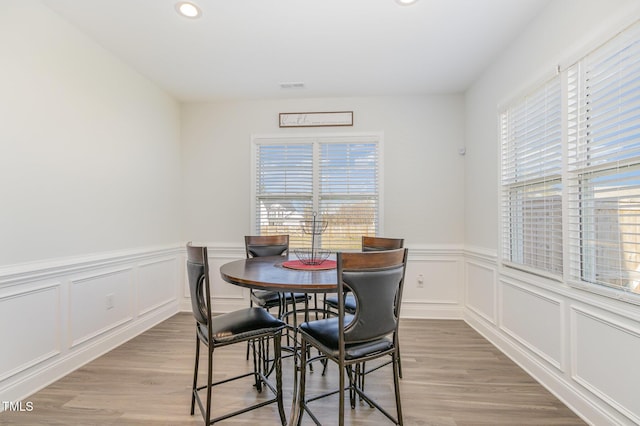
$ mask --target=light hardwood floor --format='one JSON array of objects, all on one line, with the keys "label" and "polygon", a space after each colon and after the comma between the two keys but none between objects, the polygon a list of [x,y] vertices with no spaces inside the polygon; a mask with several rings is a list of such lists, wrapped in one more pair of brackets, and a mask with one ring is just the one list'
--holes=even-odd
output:
[{"label": "light hardwood floor", "polygon": [[[583,421],[516,365],[461,320],[402,320],[401,325],[402,373],[401,388],[405,425],[475,426],[480,425],[585,425]],[[194,321],[190,313],[180,313],[26,399],[33,404],[33,412],[0,412],[0,425],[196,425],[204,423],[197,407],[195,416],[189,416],[190,394],[195,348]],[[265,396],[257,395],[250,382],[241,381],[213,391],[215,400],[224,411]],[[239,344],[217,350],[215,369],[217,378],[251,368],[244,356],[246,345]],[[366,390],[393,413],[394,403],[390,368],[384,368],[367,378]],[[391,424],[382,415],[364,403],[359,403],[354,411],[347,408],[346,423],[350,425],[366,425]],[[248,424],[279,425],[276,407],[271,405],[226,421],[220,424]],[[308,377],[310,389],[324,389],[336,387],[336,365],[330,365],[327,375],[322,377],[319,368]],[[315,411],[325,425],[337,424],[337,400],[332,397],[315,404]],[[284,359],[285,409],[288,415],[291,402],[293,369],[291,359]],[[303,425],[311,424],[310,418],[304,417]]]}]

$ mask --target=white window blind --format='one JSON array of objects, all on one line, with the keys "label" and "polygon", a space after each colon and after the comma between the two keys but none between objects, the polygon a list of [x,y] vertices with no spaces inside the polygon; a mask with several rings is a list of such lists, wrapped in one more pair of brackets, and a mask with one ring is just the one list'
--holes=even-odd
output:
[{"label": "white window blind", "polygon": [[569,120],[568,161],[570,184],[568,188],[569,204],[569,247],[571,259],[570,276],[572,280],[640,293],[640,28],[637,24],[589,55],[568,70],[569,95]]},{"label": "white window blind", "polygon": [[346,249],[361,248],[361,235],[376,235],[378,219],[378,154],[377,143],[321,143],[320,148],[320,171],[319,210],[322,217],[329,220],[329,225],[326,232],[322,235],[323,247],[338,249]]},{"label": "white window blind", "polygon": [[562,111],[560,77],[555,77],[525,97],[515,102],[503,110],[500,115],[501,137],[501,183],[502,259],[508,264],[546,273],[558,275],[562,273],[563,263],[562,233]]},{"label": "white window blind", "polygon": [[327,137],[302,140],[293,138],[263,141],[258,138],[255,142],[255,221],[256,233],[262,235],[289,234],[291,247],[310,247],[312,237],[302,231],[301,221],[311,219],[316,211],[317,219],[328,220],[328,226],[324,233],[315,239],[322,248],[333,250],[360,249],[362,235],[376,235],[378,231],[379,217],[379,141],[377,137],[346,136],[342,137]]},{"label": "white window blind", "polygon": [[293,142],[286,144],[257,144],[256,149],[256,184],[255,188],[256,208],[256,230],[259,235],[268,235],[289,234],[291,247],[300,247],[304,245],[305,237],[300,228],[300,220],[311,215],[313,208],[313,143],[306,143]]}]

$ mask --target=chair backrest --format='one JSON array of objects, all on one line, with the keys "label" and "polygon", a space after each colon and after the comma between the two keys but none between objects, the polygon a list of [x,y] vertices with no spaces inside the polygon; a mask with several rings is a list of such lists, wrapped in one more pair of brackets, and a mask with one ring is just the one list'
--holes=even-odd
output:
[{"label": "chair backrest", "polygon": [[207,328],[209,322],[208,320],[211,316],[211,301],[209,273],[207,247],[199,246],[194,246],[189,242],[186,247],[187,253],[187,270],[190,292],[193,314],[197,322]]},{"label": "chair backrest", "polygon": [[270,235],[268,236],[245,236],[245,240],[246,258],[270,256],[287,256],[289,251],[289,235]]},{"label": "chair backrest", "polygon": [[391,250],[396,249],[403,248],[404,239],[392,238],[378,237],[366,236],[362,236],[362,252],[375,251]]},{"label": "chair backrest", "polygon": [[[393,250],[352,253],[337,253],[338,290],[340,334],[340,345],[370,341],[397,332],[399,315],[408,249],[397,249]],[[344,295],[346,291],[350,291],[355,295],[357,308],[352,321],[345,328],[344,323]]]}]

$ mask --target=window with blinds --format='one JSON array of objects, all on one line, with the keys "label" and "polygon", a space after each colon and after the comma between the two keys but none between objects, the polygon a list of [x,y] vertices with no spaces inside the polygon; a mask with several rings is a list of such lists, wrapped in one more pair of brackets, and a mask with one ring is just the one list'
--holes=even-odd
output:
[{"label": "window with blinds", "polygon": [[559,75],[505,109],[500,113],[501,151],[501,187],[502,259],[508,264],[540,272],[560,275],[563,270],[562,220],[562,118],[561,85]]},{"label": "window with blinds", "polygon": [[327,137],[304,139],[293,138],[269,139],[254,138],[255,166],[255,233],[262,235],[289,234],[291,247],[310,247],[311,236],[303,232],[300,221],[311,219],[315,211],[317,218],[328,221],[328,228],[315,240],[320,242],[320,247],[335,250],[360,249],[362,235],[374,235],[378,234],[379,214],[379,139],[375,137],[352,136],[348,137]]},{"label": "window with blinds", "polygon": [[637,24],[584,58],[568,70],[569,137],[568,142],[569,251],[571,260],[570,275],[572,280],[640,293],[640,28]]}]

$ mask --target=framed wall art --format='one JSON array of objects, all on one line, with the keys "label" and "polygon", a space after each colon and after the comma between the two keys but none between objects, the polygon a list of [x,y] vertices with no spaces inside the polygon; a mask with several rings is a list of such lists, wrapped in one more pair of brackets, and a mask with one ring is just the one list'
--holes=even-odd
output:
[{"label": "framed wall art", "polygon": [[280,113],[279,116],[279,127],[312,127],[335,126],[353,126],[353,111],[338,111],[336,112],[310,112]]}]

